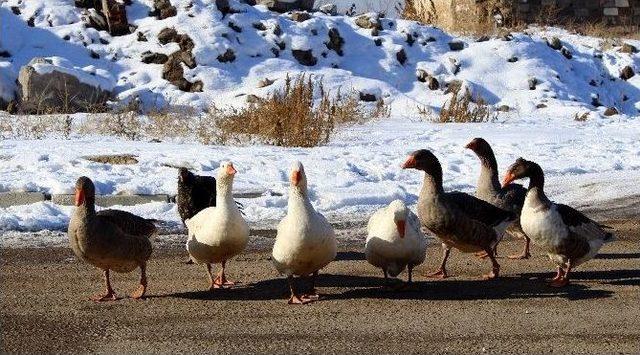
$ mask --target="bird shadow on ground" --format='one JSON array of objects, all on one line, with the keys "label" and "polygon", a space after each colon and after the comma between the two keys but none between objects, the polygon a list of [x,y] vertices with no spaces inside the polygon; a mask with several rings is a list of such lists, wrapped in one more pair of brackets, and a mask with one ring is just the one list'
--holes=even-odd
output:
[{"label": "bird shadow on ground", "polygon": [[[573,271],[570,275],[571,280],[592,281],[596,281],[607,284],[618,285],[640,285],[640,270],[622,269],[624,270],[585,271]],[[523,278],[541,278],[548,277],[550,274],[540,273],[525,273],[520,275]]]},{"label": "bird shadow on ground", "polygon": [[[563,288],[555,288],[548,286],[545,280],[531,280],[532,275],[513,277],[502,277],[496,280],[458,280],[451,278],[444,280],[415,281],[407,290],[396,290],[384,287],[384,279],[380,277],[322,274],[317,279],[316,285],[321,293],[324,287],[347,289],[339,293],[322,294],[322,300],[374,299],[454,300],[486,300],[560,297],[572,300],[605,298],[613,296],[613,291],[591,289],[587,285],[571,284]],[[282,278],[265,280],[240,286],[230,289],[211,291],[207,290],[176,293],[157,297],[171,297],[198,300],[263,300],[288,299],[289,289],[286,279]],[[309,290],[309,284],[307,280],[296,279],[296,287],[301,294]],[[608,280],[605,275],[593,275],[589,278],[576,272],[578,280],[589,279]],[[548,278],[551,274],[538,274]],[[399,280],[393,280],[395,285],[399,284]],[[618,274],[615,279],[620,279]]]},{"label": "bird shadow on ground", "polygon": [[636,259],[640,258],[640,253],[602,253],[595,256],[595,259]]},{"label": "bird shadow on ground", "polygon": [[335,260],[338,261],[344,261],[361,260],[365,260],[365,254],[361,252],[349,251],[345,251],[347,252],[338,252],[336,257]]}]

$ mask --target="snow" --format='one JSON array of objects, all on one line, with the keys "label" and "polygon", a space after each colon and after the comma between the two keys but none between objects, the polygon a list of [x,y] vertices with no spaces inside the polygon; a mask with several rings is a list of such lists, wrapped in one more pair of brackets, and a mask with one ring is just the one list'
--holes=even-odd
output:
[{"label": "snow", "polygon": [[[55,139],[32,140],[5,140],[0,143],[4,158],[0,160],[0,191],[23,190],[51,193],[72,193],[75,180],[83,174],[92,178],[99,194],[139,193],[144,194],[176,194],[177,185],[176,164],[191,167],[197,174],[214,175],[221,161],[232,160],[238,171],[234,185],[234,192],[261,192],[261,197],[238,199],[244,204],[246,217],[252,228],[274,228],[285,214],[288,189],[288,171],[292,162],[299,160],[305,165],[313,205],[333,222],[366,220],[372,212],[395,199],[402,199],[412,206],[416,203],[422,180],[420,173],[399,168],[409,152],[422,148],[432,149],[443,165],[445,188],[473,193],[480,168],[477,158],[463,146],[474,137],[483,137],[491,143],[496,153],[501,173],[519,156],[539,162],[546,174],[547,190],[550,198],[578,207],[640,194],[640,147],[637,143],[640,131],[637,119],[590,119],[585,122],[563,119],[536,117],[525,119],[515,116],[491,123],[459,124],[439,124],[422,121],[415,117],[395,116],[388,118],[340,129],[327,145],[313,148],[285,148],[262,145],[242,146],[208,146],[195,143],[154,143],[95,136],[77,137],[67,141]],[[38,231],[42,229],[65,230],[72,208],[43,202],[30,205],[0,209],[0,230]],[[181,224],[174,204],[156,202],[137,206],[118,207],[146,217],[164,221],[173,230],[180,230]],[[111,165],[92,162],[81,157],[90,154],[128,153],[138,156],[139,163],[134,165]]]},{"label": "snow", "polygon": [[[113,85],[116,98],[124,102],[137,97],[145,109],[160,108],[170,105],[205,109],[214,104],[218,107],[245,105],[247,95],[265,96],[283,87],[285,76],[306,72],[321,78],[330,93],[365,90],[378,92],[395,112],[415,113],[424,108],[437,112],[452,95],[444,93],[445,83],[460,79],[475,95],[492,105],[507,105],[520,115],[530,116],[542,111],[593,111],[600,114],[608,107],[616,107],[622,115],[636,116],[640,108],[640,74],[627,81],[617,79],[621,70],[627,64],[640,73],[640,54],[619,53],[619,46],[606,46],[601,39],[572,34],[563,30],[534,28],[514,34],[510,42],[496,38],[477,43],[471,38],[454,36],[434,27],[420,25],[415,22],[390,18],[381,18],[383,29],[378,37],[373,37],[370,30],[359,28],[355,23],[356,17],[334,16],[314,12],[312,19],[299,23],[291,20],[290,15],[271,13],[263,6],[254,7],[232,1],[232,6],[240,12],[222,16],[212,1],[172,0],[178,15],[162,20],[148,16],[153,0],[135,0],[127,9],[128,21],[137,27],[136,33],[115,37],[82,24],[82,10],[73,6],[73,0],[6,0],[0,6],[0,49],[8,51],[12,57],[0,59],[0,96],[7,101],[17,89],[15,81],[19,69],[34,57],[65,58],[70,68],[83,71],[87,68]],[[166,27],[173,27],[181,34],[188,34],[196,45],[192,51],[198,65],[194,69],[185,68],[185,78],[190,81],[200,80],[205,84],[203,93],[183,92],[162,78],[162,65],[140,63],[141,54],[146,51],[170,54],[179,49],[177,43],[159,44],[157,34]],[[433,92],[415,79],[417,68],[423,68],[438,79],[442,88]],[[336,28],[344,40],[343,57],[326,47],[329,29]],[[318,63],[310,67],[300,65],[291,53],[292,49],[311,50]],[[574,57],[570,60],[548,46],[545,37],[557,36]],[[356,7],[377,11],[379,7],[394,7],[396,3],[359,0]],[[234,62],[221,63],[216,58],[231,49],[237,58]],[[454,39],[465,43],[463,51],[451,51],[447,44]],[[265,77],[276,81],[272,86],[257,88],[255,84]],[[398,62],[396,55],[403,48],[408,58],[404,66]],[[528,79],[534,77],[540,83],[535,90],[529,90]],[[16,16],[9,9],[16,5],[22,13]],[[603,107],[593,107],[593,97],[597,97]],[[267,28],[264,32],[253,27],[260,22]],[[138,33],[144,34],[148,41],[137,41]],[[241,33],[231,29],[230,22],[241,28]],[[409,33],[416,41],[411,44],[406,40]],[[632,44],[640,48],[640,41],[628,40]],[[36,27],[26,26],[31,17]],[[376,38],[382,41],[379,47],[372,42]],[[91,51],[99,55],[99,59],[91,58]],[[457,62],[460,68],[457,74],[453,62]],[[547,105],[546,109],[537,109],[540,103]],[[515,55],[517,62],[506,62]],[[282,34],[274,33],[277,26]]]}]

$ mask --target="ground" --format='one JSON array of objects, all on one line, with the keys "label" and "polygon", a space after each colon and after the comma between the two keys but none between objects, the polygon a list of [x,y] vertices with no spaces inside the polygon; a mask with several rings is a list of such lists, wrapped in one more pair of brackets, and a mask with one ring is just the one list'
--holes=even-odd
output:
[{"label": "ground", "polygon": [[[521,240],[507,239],[500,246],[501,279],[483,282],[478,277],[489,269],[489,262],[466,254],[452,253],[449,270],[454,276],[445,280],[429,280],[424,275],[438,264],[440,252],[437,242],[430,245],[426,263],[415,270],[415,291],[383,290],[382,273],[363,260],[362,241],[356,238],[342,239],[337,260],[324,269],[319,280],[319,289],[323,296],[319,302],[303,306],[288,306],[286,282],[278,276],[269,259],[270,242],[254,244],[250,251],[233,260],[228,267],[229,277],[242,282],[236,289],[208,292],[204,267],[184,264],[186,253],[180,244],[167,244],[157,247],[149,265],[150,295],[142,302],[126,298],[98,305],[87,298],[102,289],[101,275],[96,269],[75,259],[70,248],[2,248],[1,321],[3,351],[42,352],[78,351],[121,352],[296,352],[344,353],[349,351],[382,353],[471,352],[595,352],[637,353],[640,349],[640,272],[638,268],[640,232],[640,218],[599,219],[615,229],[618,240],[604,246],[597,258],[580,267],[573,275],[573,283],[562,290],[547,286],[545,279],[551,277],[553,268],[547,257],[534,247],[532,260],[508,261],[505,256],[520,250]],[[114,276],[114,287],[122,297],[135,289],[137,273]]]}]

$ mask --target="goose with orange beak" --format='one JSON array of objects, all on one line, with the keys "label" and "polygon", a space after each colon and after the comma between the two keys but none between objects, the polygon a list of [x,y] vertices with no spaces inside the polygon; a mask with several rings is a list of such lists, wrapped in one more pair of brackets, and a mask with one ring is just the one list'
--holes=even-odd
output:
[{"label": "goose with orange beak", "polygon": [[116,300],[117,296],[111,285],[110,278],[110,271],[121,273],[128,273],[139,267],[141,271],[140,284],[137,290],[131,294],[132,298],[138,299],[144,297],[147,287],[146,264],[152,253],[152,245],[149,238],[157,232],[153,220],[146,219],[127,212],[112,209],[95,212],[95,187],[90,178],[82,176],[77,180],[75,188],[75,209],[71,217],[68,229],[68,234],[71,247],[77,257],[103,270],[106,289],[106,293],[91,297],[95,301],[111,301]]},{"label": "goose with orange beak", "polygon": [[395,200],[386,207],[378,210],[370,217],[367,227],[368,234],[365,245],[365,257],[370,264],[383,270],[386,285],[388,285],[388,276],[396,277],[406,268],[408,272],[408,284],[412,284],[412,272],[414,267],[423,263],[425,259],[427,243],[425,237],[420,228],[420,223],[416,215],[400,200]]},{"label": "goose with orange beak", "polygon": [[[223,162],[217,174],[216,185],[216,206],[206,208],[199,212],[192,218],[185,221],[188,229],[188,238],[186,246],[192,260],[199,264],[204,264],[206,267],[210,290],[233,287],[235,283],[226,279],[225,269],[227,261],[244,250],[248,242],[249,228],[233,198],[232,190],[234,177],[237,172],[232,162]],[[211,264],[221,263],[221,270],[214,279]]]},{"label": "goose with orange beak", "polygon": [[523,231],[530,237],[533,243],[543,249],[557,266],[556,276],[550,281],[550,286],[557,287],[566,286],[569,282],[569,276],[572,269],[594,257],[598,252],[603,244],[614,240],[614,236],[610,233],[605,231],[600,225],[580,212],[566,205],[554,203],[548,199],[544,191],[544,173],[540,166],[534,162],[519,158],[509,169],[505,175],[502,185],[507,185],[513,181],[524,178],[529,178],[529,185],[520,219]]},{"label": "goose with orange beak", "polygon": [[423,182],[418,201],[418,217],[422,225],[436,235],[443,242],[443,256],[440,268],[428,276],[442,278],[447,277],[446,264],[452,246],[466,253],[485,251],[492,262],[492,268],[491,272],[483,276],[486,280],[498,277],[500,267],[494,255],[494,247],[499,241],[507,226],[515,220],[516,216],[511,212],[503,210],[466,193],[456,192],[445,192],[443,186],[443,178],[441,165],[435,155],[428,150],[423,149],[412,152],[403,165],[402,169],[416,169],[424,172]]},{"label": "goose with orange beak", "polygon": [[[322,214],[316,212],[309,199],[306,174],[303,166],[299,161],[292,165],[290,176],[290,184],[287,213],[277,227],[277,234],[272,253],[272,260],[278,272],[287,277],[291,294],[288,304],[305,304],[316,300],[320,297],[315,289],[315,280],[319,271],[336,258],[337,244],[333,228]],[[312,284],[311,291],[307,294],[300,294],[294,284],[294,276],[307,276],[312,275]]]}]

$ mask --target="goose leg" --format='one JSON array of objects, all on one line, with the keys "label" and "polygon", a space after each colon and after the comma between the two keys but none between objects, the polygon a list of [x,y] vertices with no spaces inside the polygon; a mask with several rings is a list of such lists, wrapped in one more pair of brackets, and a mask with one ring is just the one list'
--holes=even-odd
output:
[{"label": "goose leg", "polygon": [[213,277],[211,264],[210,263],[206,263],[206,268],[209,281],[209,290],[213,290],[216,288],[215,285],[215,281]]},{"label": "goose leg", "polygon": [[214,288],[230,288],[234,286],[236,282],[229,281],[226,279],[225,272],[226,260],[221,263],[223,264],[222,265],[221,270],[215,279],[213,285],[214,283]]},{"label": "goose leg", "polygon": [[305,304],[311,302],[313,300],[301,298],[296,292],[293,283],[293,276],[288,276],[288,281],[290,289],[291,295],[289,301],[288,299],[288,304]]},{"label": "goose leg", "polygon": [[523,235],[525,242],[524,250],[520,254],[512,255],[508,256],[509,259],[526,259],[530,258],[531,254],[530,253],[530,239],[527,235]]},{"label": "goose leg", "polygon": [[103,295],[99,294],[92,297],[91,296],[91,300],[98,302],[109,301],[113,301],[117,299],[117,297],[113,289],[112,288],[110,281],[110,273],[109,269],[103,271],[104,278],[106,289],[106,293]]},{"label": "goose leg", "polygon": [[443,279],[448,277],[446,270],[446,263],[450,253],[451,249],[450,247],[443,244],[443,255],[440,268],[434,272],[429,273],[428,272],[427,277],[434,278],[438,278]]},{"label": "goose leg", "polygon": [[550,284],[550,286],[555,287],[563,287],[569,284],[569,274],[572,267],[571,262],[571,260],[568,260],[567,263],[566,270],[564,270],[561,277],[556,280],[555,278]]},{"label": "goose leg", "polygon": [[495,257],[494,252],[491,248],[488,248],[484,251],[486,251],[492,263],[492,270],[489,274],[483,275],[483,279],[487,280],[492,279],[499,277],[499,273],[500,267]]},{"label": "goose leg", "polygon": [[311,279],[311,291],[309,294],[305,294],[301,297],[304,299],[315,301],[319,299],[319,295],[315,287],[316,281],[318,275],[318,271],[317,271],[312,274]]},{"label": "goose leg", "polygon": [[562,267],[558,266],[557,268],[557,272],[556,276],[550,281],[556,281],[562,279],[564,275],[564,271]]},{"label": "goose leg", "polygon": [[147,286],[146,267],[146,262],[145,262],[140,265],[141,275],[140,280],[140,284],[139,288],[130,295],[132,298],[136,299],[140,299],[145,296]]}]

